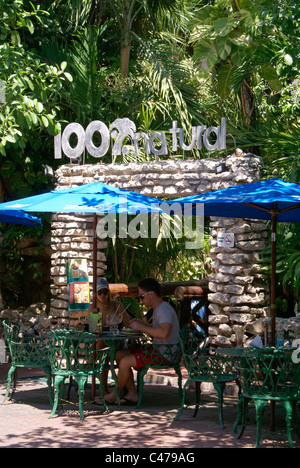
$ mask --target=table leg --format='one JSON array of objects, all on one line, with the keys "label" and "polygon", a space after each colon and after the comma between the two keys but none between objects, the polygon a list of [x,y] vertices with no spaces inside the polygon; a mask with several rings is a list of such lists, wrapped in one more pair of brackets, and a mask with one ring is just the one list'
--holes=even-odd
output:
[{"label": "table leg", "polygon": [[115,371],[114,364],[116,352],[116,343],[113,341],[109,343],[110,351],[109,350],[110,358],[110,369],[112,377],[115,383],[115,392],[117,399],[118,405],[118,409],[120,406],[120,398],[118,388],[118,377]]},{"label": "table leg", "polygon": [[[92,375],[92,386],[91,390],[92,400],[94,400],[96,395],[96,379],[95,375]],[[93,358],[95,362],[96,356],[96,344],[95,342],[94,349]]]},{"label": "table leg", "polygon": [[95,375],[92,375],[92,387],[91,392],[92,396],[92,400],[94,400],[96,395],[96,380]]}]

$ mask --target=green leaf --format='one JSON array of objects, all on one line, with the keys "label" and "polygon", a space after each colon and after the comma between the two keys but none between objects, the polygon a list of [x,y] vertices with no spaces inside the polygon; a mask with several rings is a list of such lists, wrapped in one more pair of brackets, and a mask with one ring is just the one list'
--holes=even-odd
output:
[{"label": "green leaf", "polygon": [[287,65],[292,65],[293,63],[293,57],[292,59],[291,55],[287,54],[284,56],[284,60]]},{"label": "green leaf", "polygon": [[220,58],[224,60],[230,55],[231,51],[231,43],[230,39],[222,37],[218,39],[216,43],[217,51]]},{"label": "green leaf", "polygon": [[42,116],[42,121],[45,127],[48,127],[49,123],[48,119],[44,116]]},{"label": "green leaf", "polygon": [[274,67],[270,64],[266,64],[261,67],[261,75],[269,84],[271,88],[278,92],[282,89],[282,84]]},{"label": "green leaf", "polygon": [[201,61],[205,61],[208,68],[212,69],[217,62],[218,60],[218,56],[217,52],[216,47],[212,41],[205,41],[201,41],[201,42],[195,46],[195,59]]},{"label": "green leaf", "polygon": [[16,169],[15,166],[15,165],[12,161],[8,160],[5,160],[1,168],[1,174],[3,178],[7,178],[14,174]]},{"label": "green leaf", "polygon": [[13,135],[9,135],[9,134],[5,136],[6,141],[10,142],[11,143],[16,143],[16,141],[17,141],[15,136]]},{"label": "green leaf", "polygon": [[223,99],[229,96],[231,89],[230,84],[231,84],[234,67],[228,64],[228,65],[223,66],[218,72],[218,78],[217,89],[218,93]]},{"label": "green leaf", "polygon": [[67,72],[64,72],[64,76],[66,77],[68,81],[73,82],[73,78],[71,74]]},{"label": "green leaf", "polygon": [[37,102],[35,106],[36,109],[38,113],[41,113],[43,111],[44,107],[42,103],[41,102]]},{"label": "green leaf", "polygon": [[219,35],[224,37],[225,36],[232,32],[238,23],[234,18],[220,18],[214,22],[213,25],[214,29]]},{"label": "green leaf", "polygon": [[31,34],[35,33],[34,32],[34,26],[31,20],[29,19],[26,20],[26,25]]}]

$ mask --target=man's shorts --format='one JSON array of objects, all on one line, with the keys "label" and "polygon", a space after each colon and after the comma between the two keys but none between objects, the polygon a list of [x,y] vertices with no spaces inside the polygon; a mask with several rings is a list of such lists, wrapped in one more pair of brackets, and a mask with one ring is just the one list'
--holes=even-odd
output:
[{"label": "man's shorts", "polygon": [[148,350],[143,350],[143,348],[134,348],[129,350],[131,354],[135,356],[136,363],[136,367],[134,367],[138,370],[146,365],[151,363],[157,365],[164,365],[168,364],[164,357],[160,354],[158,350],[154,349],[154,347],[150,347],[146,349]]}]

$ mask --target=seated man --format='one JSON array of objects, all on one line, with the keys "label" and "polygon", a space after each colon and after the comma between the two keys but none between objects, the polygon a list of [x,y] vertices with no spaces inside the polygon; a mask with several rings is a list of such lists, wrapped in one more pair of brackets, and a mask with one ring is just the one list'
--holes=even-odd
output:
[{"label": "seated man", "polygon": [[[153,337],[153,344],[171,344],[178,345],[179,341],[179,324],[175,310],[168,303],[163,301],[160,296],[160,285],[155,279],[147,278],[139,282],[138,288],[139,294],[139,298],[147,308],[153,308],[153,315],[152,326],[141,319],[133,319],[130,323],[130,327],[135,330],[145,333]],[[142,348],[138,349],[126,350],[117,351],[116,360],[119,366],[118,381],[119,391],[120,397],[125,386],[127,390],[126,398],[120,401],[124,404],[137,403],[138,399],[137,391],[134,382],[132,368],[137,369],[143,367],[143,362],[144,353]],[[114,403],[117,399],[114,391],[104,396],[107,403]]]}]

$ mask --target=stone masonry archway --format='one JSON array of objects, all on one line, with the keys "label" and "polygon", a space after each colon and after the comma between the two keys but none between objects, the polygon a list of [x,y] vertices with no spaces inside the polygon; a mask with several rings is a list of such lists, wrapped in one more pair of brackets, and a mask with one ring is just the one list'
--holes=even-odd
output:
[{"label": "stone masonry archway", "polygon": [[[215,272],[209,276],[210,323],[209,332],[214,344],[228,346],[232,344],[234,326],[252,322],[267,315],[268,292],[258,263],[260,253],[268,243],[269,233],[266,223],[261,221],[227,218],[210,218],[211,234],[211,255]],[[232,185],[255,182],[261,179],[263,162],[259,157],[238,152],[224,159],[178,160],[157,161],[123,164],[63,165],[56,172],[56,188],[61,189],[98,181],[158,198],[165,197],[175,198],[225,188]],[[90,280],[92,284],[92,247],[93,241],[92,216],[81,214],[58,214],[52,216],[52,240],[51,275],[52,279],[50,315],[63,325],[68,323],[67,281],[65,264],[69,257],[88,258]],[[107,243],[98,239],[97,275],[105,275],[106,268],[105,249]],[[235,234],[235,244],[234,248],[218,247],[217,236],[223,232],[231,232]]]}]

